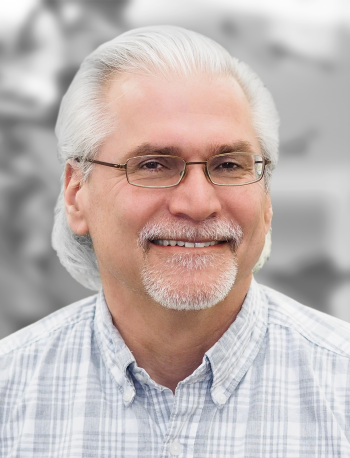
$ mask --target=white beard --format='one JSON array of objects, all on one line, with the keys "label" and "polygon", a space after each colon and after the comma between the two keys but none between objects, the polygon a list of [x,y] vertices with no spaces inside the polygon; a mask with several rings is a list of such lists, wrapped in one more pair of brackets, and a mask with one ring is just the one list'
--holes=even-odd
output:
[{"label": "white beard", "polygon": [[[234,285],[237,273],[237,263],[235,251],[242,239],[242,229],[237,225],[228,221],[212,221],[201,223],[195,227],[189,227],[189,223],[178,222],[164,223],[160,225],[147,225],[141,232],[139,236],[139,244],[144,247],[145,263],[142,272],[142,280],[145,289],[154,301],[167,308],[175,310],[200,310],[209,308],[224,300]],[[148,256],[150,240],[155,239],[177,240],[182,238],[195,240],[199,240],[204,238],[212,240],[230,240],[230,253],[210,254],[175,254],[166,258],[166,260],[157,267],[150,266]]]},{"label": "white beard", "polygon": [[[165,266],[158,268],[150,268],[147,264],[142,271],[142,280],[145,288],[149,295],[158,303],[167,308],[177,310],[199,310],[209,308],[222,301],[228,294],[234,285],[237,273],[237,268],[236,261],[234,257],[228,261],[227,256],[217,255],[189,255],[180,260],[180,255],[174,255],[167,260]],[[205,266],[218,266],[215,270],[215,279],[211,279],[207,281],[191,278],[196,271],[205,269]],[[211,260],[212,256],[216,260]]]}]

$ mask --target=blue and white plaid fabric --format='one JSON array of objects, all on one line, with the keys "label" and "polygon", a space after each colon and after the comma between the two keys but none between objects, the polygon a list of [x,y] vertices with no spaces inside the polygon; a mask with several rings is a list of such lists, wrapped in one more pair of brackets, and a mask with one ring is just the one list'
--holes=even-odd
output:
[{"label": "blue and white plaid fabric", "polygon": [[2,341],[0,347],[0,458],[42,458],[181,457],[241,458],[308,457],[350,457],[350,325],[303,306],[272,290],[253,282],[241,311],[227,332],[206,354],[200,367],[177,387],[176,394],[152,381],[146,372],[137,366],[131,353],[114,327],[102,293],[65,308]]}]

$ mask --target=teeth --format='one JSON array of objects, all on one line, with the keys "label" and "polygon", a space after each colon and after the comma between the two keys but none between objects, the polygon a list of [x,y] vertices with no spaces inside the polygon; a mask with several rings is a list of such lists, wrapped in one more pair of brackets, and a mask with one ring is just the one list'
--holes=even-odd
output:
[{"label": "teeth", "polygon": [[178,246],[182,247],[184,246],[188,248],[197,247],[204,247],[213,246],[218,244],[221,243],[217,241],[201,242],[188,242],[172,240],[156,240],[152,241],[157,245],[168,246]]}]

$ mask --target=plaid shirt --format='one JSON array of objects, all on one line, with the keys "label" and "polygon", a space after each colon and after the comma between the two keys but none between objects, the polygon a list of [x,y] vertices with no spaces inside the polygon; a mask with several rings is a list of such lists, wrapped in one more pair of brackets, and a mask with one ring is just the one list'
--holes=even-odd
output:
[{"label": "plaid shirt", "polygon": [[133,356],[114,327],[102,293],[65,308],[3,340],[0,345],[0,456],[4,458],[35,457],[80,458],[127,457],[210,457],[214,458],[287,457],[350,457],[350,365],[350,325],[301,305],[282,295],[253,281],[243,306],[235,321],[222,337],[206,354],[200,367],[177,387],[176,394],[152,381],[146,372],[137,366]]}]

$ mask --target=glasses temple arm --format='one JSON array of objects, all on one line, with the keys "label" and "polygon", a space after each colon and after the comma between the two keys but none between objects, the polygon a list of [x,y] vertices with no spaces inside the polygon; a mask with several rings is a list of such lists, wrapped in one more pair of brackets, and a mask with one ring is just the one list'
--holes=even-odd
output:
[{"label": "glasses temple arm", "polygon": [[80,163],[81,162],[88,162],[106,166],[119,169],[126,169],[126,164],[115,164],[101,161],[89,159],[85,159],[78,157],[72,159]]}]

